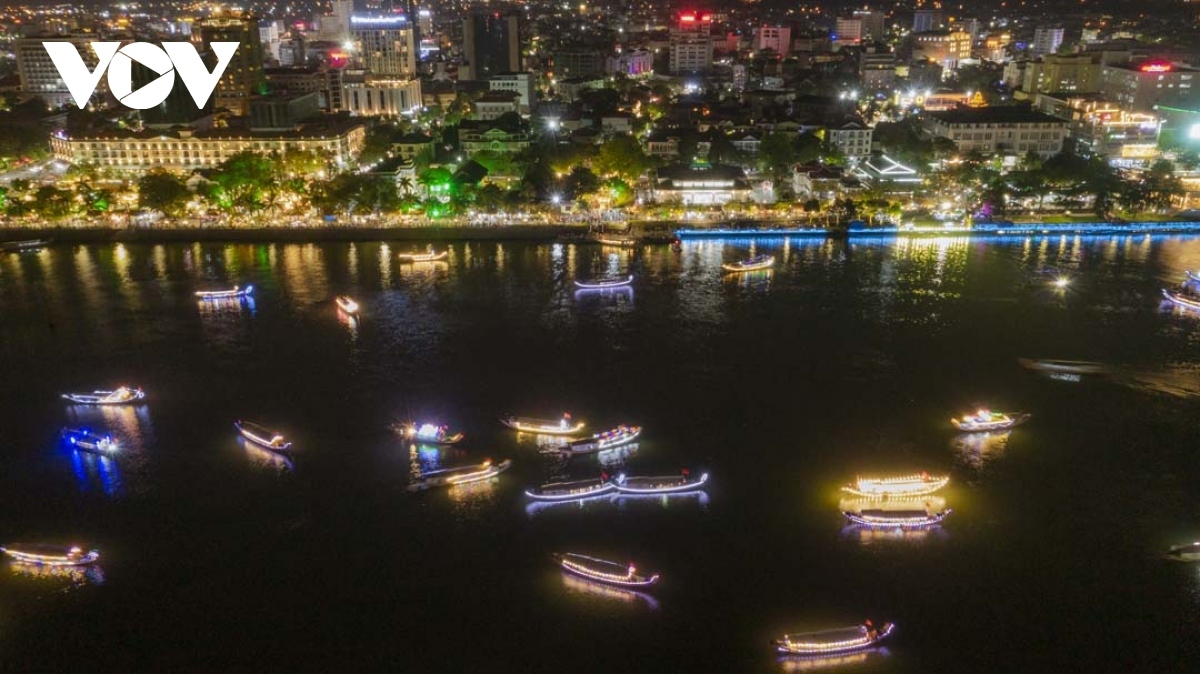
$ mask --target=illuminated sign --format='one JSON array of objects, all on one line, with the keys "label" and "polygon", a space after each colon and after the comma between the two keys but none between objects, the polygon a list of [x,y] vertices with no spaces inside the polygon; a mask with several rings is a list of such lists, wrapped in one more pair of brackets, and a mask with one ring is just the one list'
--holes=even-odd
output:
[{"label": "illuminated sign", "polygon": [[1152,73],[1160,73],[1169,72],[1173,69],[1170,63],[1159,61],[1144,63],[1140,68],[1141,72]]}]

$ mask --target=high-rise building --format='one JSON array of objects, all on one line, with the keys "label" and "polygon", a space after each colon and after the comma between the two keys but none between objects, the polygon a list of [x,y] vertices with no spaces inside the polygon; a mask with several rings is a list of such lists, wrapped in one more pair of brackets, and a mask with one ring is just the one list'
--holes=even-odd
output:
[{"label": "high-rise building", "polygon": [[363,69],[377,76],[408,78],[416,73],[416,52],[412,25],[404,15],[372,16],[353,15],[350,24],[354,58]]},{"label": "high-rise building", "polygon": [[562,80],[570,78],[596,75],[604,72],[605,55],[596,50],[576,49],[569,50],[557,50],[552,53],[553,71],[555,78]]},{"label": "high-rise building", "polygon": [[475,80],[485,80],[496,74],[521,71],[520,20],[517,15],[502,15],[498,13],[475,13],[463,19],[463,46],[466,59],[465,73],[460,69],[460,79]]},{"label": "high-rise building", "polygon": [[846,45],[852,45],[861,43],[863,39],[864,28],[862,20],[857,18],[836,18],[834,37],[836,43]]},{"label": "high-rise building", "polygon": [[913,51],[914,58],[925,58],[940,65],[946,73],[957,69],[959,61],[970,58],[972,49],[972,41],[967,33],[960,31],[949,31],[943,30],[921,33],[914,36]]},{"label": "high-rise building", "polygon": [[331,0],[331,14],[321,18],[320,27],[320,37],[341,43],[350,40],[350,23],[354,10],[354,0]]},{"label": "high-rise building", "polygon": [[281,60],[282,40],[287,35],[282,20],[275,20],[262,22],[259,26],[259,37],[263,48],[264,58],[277,62]]},{"label": "high-rise building", "polygon": [[1031,52],[1036,57],[1057,53],[1063,42],[1064,33],[1064,29],[1060,28],[1036,28],[1033,41],[1031,44]]},{"label": "high-rise building", "polygon": [[[98,62],[95,52],[89,45],[90,41],[97,39],[95,35],[87,34],[73,35],[46,35],[21,38],[15,42],[18,71],[22,96],[26,98],[39,97],[54,109],[73,102],[73,98],[45,48],[42,42],[69,42],[74,45],[90,71],[94,70]],[[101,78],[95,96],[108,88],[106,78]]]},{"label": "high-rise building", "polygon": [[770,26],[764,25],[758,28],[754,50],[759,51],[770,49],[782,58],[787,58],[791,49],[791,26]]},{"label": "high-rise building", "polygon": [[919,9],[914,12],[914,18],[912,32],[919,33],[932,31],[941,29],[942,23],[942,11],[938,9]]},{"label": "high-rise building", "polygon": [[860,20],[862,23],[862,37],[864,41],[883,41],[885,30],[885,16],[883,12],[870,10],[857,10],[853,12],[853,18]]},{"label": "high-rise building", "polygon": [[1179,106],[1183,101],[1193,100],[1193,93],[1200,84],[1200,70],[1162,60],[1148,60],[1138,63],[1105,64],[1101,69],[1100,90],[1109,100],[1117,103],[1127,110],[1137,112],[1149,112],[1159,105]]},{"label": "high-rise building", "polygon": [[263,71],[263,50],[260,42],[257,18],[249,15],[213,17],[200,22],[200,32],[203,48],[210,51],[209,45],[214,42],[235,42],[240,43],[215,88],[214,106],[218,109],[223,108],[236,115],[247,115],[249,111],[249,100],[252,96],[266,93],[265,78]]},{"label": "high-rise building", "polygon": [[706,72],[711,69],[713,58],[713,47],[711,34],[712,26],[712,17],[710,13],[686,12],[679,15],[676,25],[672,27],[669,36],[669,68],[672,73],[679,74]]}]

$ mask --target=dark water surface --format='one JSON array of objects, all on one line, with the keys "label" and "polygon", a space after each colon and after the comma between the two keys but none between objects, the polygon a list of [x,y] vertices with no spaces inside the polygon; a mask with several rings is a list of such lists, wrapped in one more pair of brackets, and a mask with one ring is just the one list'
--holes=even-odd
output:
[{"label": "dark water surface", "polygon": [[[0,659],[13,670],[133,667],[137,672],[289,669],[538,672],[846,670],[861,672],[1195,671],[1200,663],[1200,568],[1162,560],[1166,546],[1200,538],[1200,318],[1161,307],[1159,290],[1200,265],[1200,239],[1163,237],[1057,238],[1007,241],[707,242],[619,251],[592,246],[476,243],[452,245],[448,265],[399,265],[396,244],[57,246],[35,253],[0,255],[0,539],[92,543],[103,553],[99,567],[71,574],[36,573],[0,562]],[[604,457],[607,470],[634,473],[710,472],[705,494],[527,509],[523,489],[559,476],[594,476],[602,467],[594,455],[565,460],[496,423],[503,412],[553,417],[567,409],[597,430],[629,421],[647,429],[633,455]],[[946,501],[955,511],[940,531],[872,535],[845,527],[837,487],[862,472],[950,472]],[[866,617],[898,624],[887,650],[844,662],[778,662],[767,645],[782,632],[853,624]],[[649,596],[604,589],[564,578],[549,556],[559,550],[635,561],[664,579]],[[407,490],[414,469],[511,457],[514,467],[491,483],[415,494]],[[970,439],[955,435],[947,420],[982,403],[1035,416],[1008,436]],[[468,434],[460,450],[412,451],[388,428],[396,420],[437,418]],[[1118,368],[1113,376],[1073,383],[1040,378],[1016,363],[1019,356],[1106,361]],[[100,411],[65,405],[58,394],[121,384],[145,387],[145,406]],[[292,463],[242,445],[230,424],[241,417],[280,427],[296,442]],[[57,439],[64,424],[110,429],[126,447],[113,459],[71,453]],[[204,307],[193,299],[195,289],[253,283],[254,303]],[[571,282],[627,272],[638,275],[632,293],[577,295]],[[726,277],[718,266],[754,250],[778,255],[774,273]],[[364,305],[358,322],[339,315],[331,299],[346,292]],[[1046,266],[1073,278],[1067,291],[1054,290]]]}]

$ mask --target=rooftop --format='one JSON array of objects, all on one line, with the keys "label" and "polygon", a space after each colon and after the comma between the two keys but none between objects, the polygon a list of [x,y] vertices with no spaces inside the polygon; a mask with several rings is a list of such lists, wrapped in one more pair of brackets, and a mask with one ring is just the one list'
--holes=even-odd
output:
[{"label": "rooftop", "polygon": [[1026,107],[1010,106],[998,106],[979,108],[961,108],[944,111],[924,112],[925,115],[947,124],[966,124],[989,123],[1007,124],[1026,123],[1050,123],[1065,124],[1064,121]]}]

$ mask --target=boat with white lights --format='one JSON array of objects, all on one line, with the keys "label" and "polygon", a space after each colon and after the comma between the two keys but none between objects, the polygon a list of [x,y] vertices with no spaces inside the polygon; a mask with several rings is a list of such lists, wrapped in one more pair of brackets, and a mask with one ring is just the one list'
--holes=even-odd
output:
[{"label": "boat with white lights", "polygon": [[745,272],[769,269],[774,266],[775,260],[774,255],[764,254],[760,254],[744,260],[740,260],[736,262],[722,264],[722,269],[728,272]]},{"label": "boat with white lights", "polygon": [[842,487],[843,491],[859,496],[871,498],[884,498],[892,496],[918,496],[932,494],[945,487],[950,480],[949,476],[935,476],[923,472],[918,474],[877,478],[867,478],[859,477],[852,483]]},{"label": "boat with white lights", "polygon": [[339,296],[335,298],[335,302],[338,308],[347,314],[353,315],[357,313],[359,309],[358,303],[348,296]]},{"label": "boat with white lights", "polygon": [[437,470],[423,473],[410,485],[410,489],[423,489],[438,486],[451,486],[474,483],[492,478],[508,469],[513,462],[507,459],[498,463],[494,463],[490,460],[477,464]]},{"label": "boat with white lights", "polygon": [[212,301],[243,298],[251,295],[254,287],[248,284],[245,288],[235,285],[232,289],[226,290],[200,291],[195,291],[195,296],[202,301]]},{"label": "boat with white lights", "polygon": [[1109,368],[1103,363],[1088,361],[1052,359],[1041,359],[1019,358],[1018,361],[1024,368],[1058,374],[1092,375],[1106,373]]},{"label": "boat with white lights", "polygon": [[424,253],[399,253],[397,257],[400,262],[409,263],[420,263],[435,262],[445,260],[448,256],[448,251],[436,252],[430,249]]},{"label": "boat with white lights", "polygon": [[286,451],[293,445],[282,434],[255,423],[239,420],[234,423],[235,427],[244,438],[253,443],[264,448],[276,451]]},{"label": "boat with white lights", "polygon": [[51,240],[45,239],[35,239],[33,240],[24,240],[7,242],[0,244],[0,250],[11,252],[19,252],[36,250],[49,244]]},{"label": "boat with white lights", "polygon": [[574,441],[567,444],[564,450],[571,453],[580,454],[601,451],[616,448],[630,443],[637,439],[643,428],[639,426],[632,426],[622,425],[610,430],[595,434],[590,437]]},{"label": "boat with white lights", "polygon": [[456,433],[451,433],[448,426],[431,423],[424,423],[420,424],[407,424],[401,427],[402,434],[408,439],[417,444],[440,445],[454,445],[463,439],[464,434],[460,432]]},{"label": "boat with white lights", "polygon": [[588,290],[600,290],[621,288],[630,286],[634,278],[632,274],[623,279],[599,280],[589,283],[587,283],[576,280],[573,282],[579,289]]},{"label": "boat with white lights", "polygon": [[602,245],[620,247],[635,247],[639,241],[635,238],[600,234],[595,237],[595,240]]},{"label": "boat with white lights", "polygon": [[4,547],[0,547],[0,550],[15,560],[22,563],[52,566],[82,566],[91,564],[99,560],[99,552],[95,550],[84,552],[82,548],[75,546],[68,547],[38,544],[23,544],[15,543]]},{"label": "boat with white lights", "polygon": [[844,511],[844,516],[854,524],[874,528],[909,529],[929,527],[938,525],[952,512],[952,508],[937,512],[927,509],[896,510],[888,509],[864,509],[859,511]]},{"label": "boat with white lights", "polygon": [[515,431],[545,435],[572,435],[582,431],[586,424],[582,421],[578,422],[573,421],[570,414],[564,414],[562,418],[556,421],[526,417],[509,417],[501,419],[501,423]]},{"label": "boat with white lights", "polygon": [[1016,413],[1008,414],[1000,412],[995,412],[985,409],[981,409],[971,415],[965,415],[962,419],[955,418],[951,420],[952,425],[960,431],[969,432],[984,432],[1010,429],[1028,420],[1031,415],[1024,413]]},{"label": "boat with white lights", "polygon": [[869,621],[860,625],[849,627],[811,632],[786,634],[783,638],[772,642],[778,652],[788,655],[811,656],[819,656],[856,651],[873,648],[890,635],[894,629],[894,625],[888,622],[877,628]]},{"label": "boat with white lights", "polygon": [[683,470],[680,475],[666,476],[648,476],[628,477],[624,474],[619,474],[614,480],[614,486],[620,492],[626,494],[667,494],[691,491],[701,488],[708,480],[708,474],[704,473],[697,478],[692,477],[689,471]]},{"label": "boat with white lights", "polygon": [[130,404],[144,399],[145,395],[141,388],[131,388],[123,386],[113,391],[94,391],[90,393],[72,393],[62,394],[62,398],[78,404],[95,405],[115,405]]},{"label": "boat with white lights", "polygon": [[1189,270],[1185,270],[1185,274],[1189,281],[1200,283],[1200,272],[1193,272]]},{"label": "boat with white lights", "polygon": [[76,429],[64,428],[61,433],[64,440],[73,447],[85,451],[100,453],[109,453],[119,449],[119,444],[111,435],[103,436],[92,433],[87,429]]},{"label": "boat with white lights", "polygon": [[541,501],[571,501],[591,498],[612,492],[616,486],[609,480],[607,475],[603,474],[600,477],[575,481],[546,483],[534,489],[526,490],[525,495],[530,498]]},{"label": "boat with white lights", "polygon": [[1171,546],[1167,553],[1168,558],[1178,561],[1191,562],[1196,562],[1200,561],[1200,541],[1187,544]]},{"label": "boat with white lights", "polygon": [[658,574],[647,576],[637,574],[636,566],[631,563],[627,565],[575,553],[556,554],[557,561],[565,571],[598,582],[629,587],[644,587],[652,585],[660,579]]},{"label": "boat with white lights", "polygon": [[1175,305],[1194,310],[1200,310],[1200,295],[1190,295],[1182,292],[1163,289],[1162,293],[1164,297]]}]

